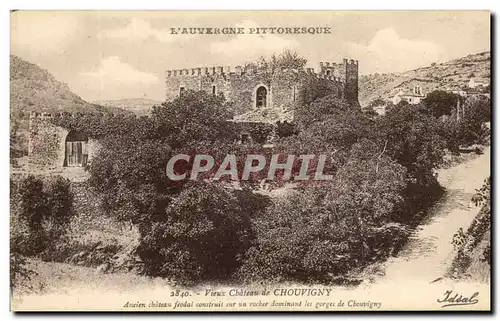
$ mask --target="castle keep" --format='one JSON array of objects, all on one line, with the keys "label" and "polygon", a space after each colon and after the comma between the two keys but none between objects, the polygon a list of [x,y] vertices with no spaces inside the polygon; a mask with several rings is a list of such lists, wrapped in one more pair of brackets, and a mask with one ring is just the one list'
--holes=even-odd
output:
[{"label": "castle keep", "polygon": [[180,95],[184,90],[203,91],[216,95],[222,94],[227,100],[233,102],[236,114],[244,113],[261,108],[269,108],[285,110],[292,110],[298,99],[299,93],[307,77],[317,77],[329,83],[333,93],[340,98],[344,98],[350,102],[358,105],[358,62],[354,60],[343,59],[342,63],[319,62],[317,70],[313,68],[306,68],[305,70],[285,69],[273,72],[253,64],[248,65],[245,67],[237,66],[233,69],[221,66],[174,70],[165,70],[165,85],[166,101],[171,100]]}]

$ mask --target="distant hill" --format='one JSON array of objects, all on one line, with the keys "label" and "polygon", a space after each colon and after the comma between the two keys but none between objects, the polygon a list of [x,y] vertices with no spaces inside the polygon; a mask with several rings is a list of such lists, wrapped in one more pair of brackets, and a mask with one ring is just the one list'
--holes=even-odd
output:
[{"label": "distant hill", "polygon": [[163,102],[145,98],[123,98],[125,99],[109,100],[95,101],[94,103],[105,106],[114,107],[126,110],[132,112],[137,115],[145,115],[149,114],[152,110],[152,106],[158,106]]},{"label": "distant hill", "polygon": [[377,98],[387,99],[395,88],[402,86],[412,86],[417,84],[421,87],[425,94],[435,90],[459,90],[465,88],[472,77],[479,77],[490,78],[491,65],[490,61],[491,57],[490,52],[482,52],[446,62],[399,73],[373,74],[361,76],[359,82],[359,100],[362,107],[366,106],[373,100]]},{"label": "distant hill", "polygon": [[57,80],[52,74],[36,65],[11,54],[10,59],[10,103],[11,129],[16,127],[17,131],[14,136],[20,138],[14,148],[25,151],[27,150],[29,115],[31,111],[40,112],[68,112],[72,113],[77,112],[87,113],[92,112],[114,113],[117,114],[130,112],[114,107],[106,107],[84,101],[81,97],[71,92],[68,85]]},{"label": "distant hill", "polygon": [[10,98],[11,112],[29,114],[30,111],[43,112],[107,112],[122,113],[125,111],[115,108],[110,108],[87,102],[70,90],[68,85],[57,80],[52,74],[36,65],[11,54],[10,59]]}]

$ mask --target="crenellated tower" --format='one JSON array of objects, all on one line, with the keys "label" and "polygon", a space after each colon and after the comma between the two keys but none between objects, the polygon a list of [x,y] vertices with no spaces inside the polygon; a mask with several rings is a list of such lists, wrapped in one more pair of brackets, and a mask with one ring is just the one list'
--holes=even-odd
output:
[{"label": "crenellated tower", "polygon": [[319,62],[318,74],[323,75],[329,77],[333,77],[339,80],[343,85],[343,94],[345,99],[352,103],[359,105],[358,96],[358,81],[359,77],[358,72],[358,61],[351,59],[349,60],[344,58],[342,63]]}]

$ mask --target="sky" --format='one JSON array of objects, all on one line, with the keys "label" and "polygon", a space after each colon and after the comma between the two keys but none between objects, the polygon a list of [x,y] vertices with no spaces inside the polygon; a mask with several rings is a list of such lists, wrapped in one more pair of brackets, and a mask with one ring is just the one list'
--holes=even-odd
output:
[{"label": "sky", "polygon": [[[164,70],[214,66],[235,66],[291,48],[307,59],[309,67],[317,67],[318,61],[339,62],[344,58],[359,60],[359,74],[399,72],[490,50],[490,13],[485,11],[245,11],[23,11],[11,12],[11,53],[48,70],[60,81],[67,83],[72,91],[88,101],[142,97],[157,100],[164,100]],[[332,32],[327,34],[248,35],[249,28],[264,27],[296,27],[328,27]],[[172,35],[170,29],[179,27],[242,27],[247,33],[238,35]]]}]

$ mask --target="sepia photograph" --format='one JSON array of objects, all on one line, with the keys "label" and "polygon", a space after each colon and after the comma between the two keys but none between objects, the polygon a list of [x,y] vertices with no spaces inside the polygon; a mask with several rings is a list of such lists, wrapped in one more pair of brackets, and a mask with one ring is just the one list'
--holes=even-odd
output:
[{"label": "sepia photograph", "polygon": [[491,35],[492,13],[486,10],[370,11],[295,10],[241,11],[201,11],[11,10],[10,15],[10,236],[10,311],[36,311],[286,312],[365,311],[491,311],[491,128],[492,110]]}]

